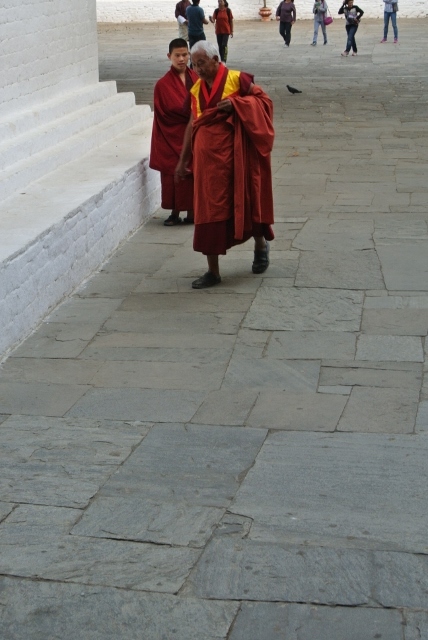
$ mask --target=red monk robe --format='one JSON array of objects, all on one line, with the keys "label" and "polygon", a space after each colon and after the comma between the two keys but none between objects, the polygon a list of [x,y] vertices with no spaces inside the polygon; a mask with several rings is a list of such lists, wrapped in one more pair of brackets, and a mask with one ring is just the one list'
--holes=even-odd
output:
[{"label": "red monk robe", "polygon": [[[224,255],[228,249],[237,244],[244,242],[253,236],[263,236],[268,240],[273,239],[273,203],[270,155],[274,139],[272,102],[259,86],[253,85],[251,90],[252,75],[229,70],[221,64],[211,90],[204,81],[198,80],[191,90],[192,111],[194,120],[192,137],[193,167],[195,181],[194,198],[195,222],[194,249],[206,255]],[[233,102],[234,111],[230,114],[216,108],[217,102],[227,98]]]},{"label": "red monk robe", "polygon": [[178,184],[174,184],[174,173],[181,151],[184,134],[190,115],[188,93],[198,76],[190,69],[186,68],[186,86],[181,80],[177,71],[172,67],[156,84],[154,91],[154,119],[151,144],[150,167],[161,172],[162,199],[161,204],[162,208],[180,211],[188,211],[193,209],[193,175],[191,174]]}]

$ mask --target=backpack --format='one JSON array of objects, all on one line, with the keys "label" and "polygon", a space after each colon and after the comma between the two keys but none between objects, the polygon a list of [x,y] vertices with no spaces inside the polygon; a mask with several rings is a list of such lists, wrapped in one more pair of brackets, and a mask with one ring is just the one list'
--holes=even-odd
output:
[{"label": "backpack", "polygon": [[[231,11],[228,6],[226,9],[228,19],[230,25],[231,17]],[[217,19],[217,14],[218,16],[219,9],[215,9],[214,13],[213,14],[214,19]]]}]

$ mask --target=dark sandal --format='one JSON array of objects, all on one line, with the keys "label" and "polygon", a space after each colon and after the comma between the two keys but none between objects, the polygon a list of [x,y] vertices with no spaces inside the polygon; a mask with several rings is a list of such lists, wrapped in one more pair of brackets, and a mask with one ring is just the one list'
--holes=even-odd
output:
[{"label": "dark sandal", "polygon": [[174,226],[178,225],[182,223],[182,219],[178,216],[175,216],[171,214],[164,222],[164,226]]},{"label": "dark sandal", "polygon": [[194,220],[192,219],[190,219],[186,217],[181,221],[185,224],[189,224],[193,225],[194,224]]},{"label": "dark sandal", "polygon": [[254,251],[254,260],[252,266],[252,272],[255,274],[260,274],[266,271],[269,265],[269,253],[270,247],[268,242],[266,240],[266,248],[263,250],[258,250]]},{"label": "dark sandal", "polygon": [[214,274],[208,271],[204,275],[200,277],[196,280],[192,282],[192,289],[202,289],[211,287],[221,282],[221,277]]}]

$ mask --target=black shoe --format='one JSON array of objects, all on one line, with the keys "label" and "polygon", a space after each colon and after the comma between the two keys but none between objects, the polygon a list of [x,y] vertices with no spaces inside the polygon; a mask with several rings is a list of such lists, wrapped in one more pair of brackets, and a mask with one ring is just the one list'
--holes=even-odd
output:
[{"label": "black shoe", "polygon": [[254,260],[252,266],[252,272],[255,274],[260,274],[266,271],[269,265],[269,253],[270,247],[268,242],[266,240],[266,248],[262,250],[254,250]]},{"label": "black shoe", "polygon": [[164,226],[174,226],[178,225],[182,223],[182,219],[178,216],[180,215],[176,216],[171,214],[164,222]]},{"label": "black shoe", "polygon": [[192,282],[192,289],[202,289],[211,287],[221,282],[221,277],[216,275],[209,271],[202,276]]}]

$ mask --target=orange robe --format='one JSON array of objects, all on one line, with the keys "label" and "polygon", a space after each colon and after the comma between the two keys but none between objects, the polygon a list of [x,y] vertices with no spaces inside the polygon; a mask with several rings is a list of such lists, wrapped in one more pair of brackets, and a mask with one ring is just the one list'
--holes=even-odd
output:
[{"label": "orange robe", "polygon": [[[248,95],[251,77],[236,71],[229,71],[221,64],[210,94],[206,84],[199,79],[191,89],[191,101],[194,120],[192,139],[193,167],[195,182],[194,196],[195,224],[194,249],[208,255],[224,254],[229,247],[245,241],[252,236],[263,236],[268,239],[274,238],[270,225],[274,222],[270,155],[274,138],[272,119],[273,113],[271,101],[259,86],[254,86]],[[219,110],[216,106],[218,101],[229,97],[235,107],[231,114]]]},{"label": "orange robe", "polygon": [[161,172],[162,199],[161,204],[162,208],[182,211],[193,210],[193,175],[191,174],[178,184],[174,182],[175,169],[179,159],[183,142],[184,134],[190,115],[188,96],[189,90],[198,76],[190,69],[186,69],[186,86],[182,82],[177,71],[173,67],[156,83],[154,93],[154,116],[149,167]]}]

